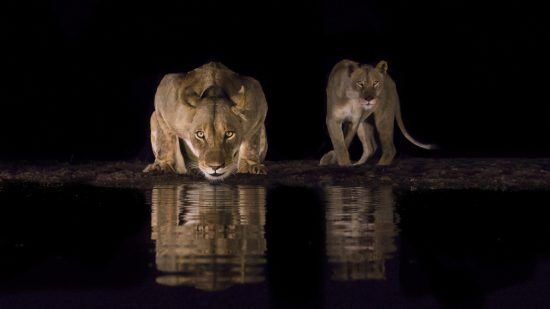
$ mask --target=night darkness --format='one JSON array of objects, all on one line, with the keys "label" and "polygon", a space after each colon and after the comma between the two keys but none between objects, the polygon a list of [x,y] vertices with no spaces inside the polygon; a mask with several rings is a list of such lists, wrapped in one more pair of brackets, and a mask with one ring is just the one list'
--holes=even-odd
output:
[{"label": "night darkness", "polygon": [[549,64],[544,46],[548,38],[543,22],[545,11],[524,1],[511,5],[473,1],[241,1],[153,1],[144,3],[91,0],[57,1],[11,1],[3,7],[8,18],[2,18],[3,74],[2,89],[1,160],[19,159],[73,161],[96,159],[152,159],[149,143],[148,123],[157,84],[165,73],[188,71],[208,61],[220,61],[236,72],[254,77],[261,82],[269,105],[267,125],[269,143],[268,160],[299,159],[317,159],[331,147],[324,123],[326,79],[333,65],[343,57],[370,64],[385,58],[389,63],[389,71],[398,86],[405,123],[412,135],[421,141],[439,144],[442,150],[434,154],[416,149],[396,132],[396,142],[399,155],[431,156],[548,156],[550,152],[547,135],[550,130],[546,80]]},{"label": "night darkness", "polygon": [[[469,308],[549,307],[550,235],[547,219],[550,214],[550,115],[547,11],[527,0],[508,4],[498,1],[458,0],[245,0],[167,0],[147,1],[79,0],[7,0],[0,18],[2,57],[0,144],[0,257],[0,308],[180,308],[184,307],[263,308],[368,308],[436,308],[447,305]],[[146,162],[153,163],[149,123],[156,87],[165,74],[190,71],[210,61],[218,61],[239,74],[255,77],[263,87],[269,108],[266,120],[268,175],[240,174],[207,183],[191,163],[187,175],[143,173]],[[420,142],[439,145],[440,149],[431,151],[413,146],[395,129],[396,158],[391,166],[377,166],[375,158],[363,165],[349,168],[319,166],[318,159],[332,147],[325,124],[327,78],[333,66],[342,59],[372,64],[385,59],[398,90],[405,127]],[[238,171],[257,173],[260,167],[243,155]],[[359,158],[361,146],[357,140],[350,150],[352,162]]]}]

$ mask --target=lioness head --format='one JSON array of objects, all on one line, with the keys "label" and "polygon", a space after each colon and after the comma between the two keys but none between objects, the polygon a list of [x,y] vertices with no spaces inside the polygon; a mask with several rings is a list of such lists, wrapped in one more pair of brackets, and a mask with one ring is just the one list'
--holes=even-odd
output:
[{"label": "lioness head", "polygon": [[188,145],[193,153],[197,158],[197,166],[207,179],[214,180],[221,180],[233,173],[237,168],[237,163],[239,149],[242,141],[244,116],[240,112],[240,104],[244,99],[244,90],[242,87],[238,95],[230,99],[222,94],[221,89],[215,88],[209,90],[195,101],[195,112],[187,138]]},{"label": "lioness head", "polygon": [[384,87],[385,78],[387,73],[388,66],[386,61],[381,61],[374,67],[367,65],[363,65],[350,68],[351,89],[358,95],[358,98],[362,100],[362,104],[367,108],[372,108],[377,104],[377,99],[380,95]]}]

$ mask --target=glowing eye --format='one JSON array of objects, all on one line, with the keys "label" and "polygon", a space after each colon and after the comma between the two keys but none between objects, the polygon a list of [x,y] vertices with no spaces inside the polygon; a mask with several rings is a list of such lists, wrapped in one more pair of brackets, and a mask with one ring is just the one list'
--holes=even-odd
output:
[{"label": "glowing eye", "polygon": [[234,136],[235,133],[231,131],[227,131],[226,133],[225,131],[225,136],[226,138],[230,138]]},{"label": "glowing eye", "polygon": [[357,82],[356,84],[359,88],[363,88],[363,82]]},{"label": "glowing eye", "polygon": [[373,83],[374,87],[377,87],[379,85],[379,81],[374,81]]},{"label": "glowing eye", "polygon": [[202,131],[197,131],[195,134],[197,138],[202,139],[204,139],[204,132]]}]

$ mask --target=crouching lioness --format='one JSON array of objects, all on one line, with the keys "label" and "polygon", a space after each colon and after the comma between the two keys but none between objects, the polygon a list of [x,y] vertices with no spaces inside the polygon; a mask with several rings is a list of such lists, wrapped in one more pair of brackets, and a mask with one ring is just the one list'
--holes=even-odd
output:
[{"label": "crouching lioness", "polygon": [[[185,74],[168,74],[160,82],[155,97],[155,110],[151,117],[151,142],[156,161],[145,168],[143,172],[159,171],[186,174],[190,168],[198,168],[209,180],[221,180],[236,171],[240,173],[265,174],[267,168],[262,164],[267,151],[267,141],[264,123],[267,111],[267,102],[259,82],[252,78],[239,75],[219,63],[211,62]],[[184,142],[181,148],[180,141]]]}]

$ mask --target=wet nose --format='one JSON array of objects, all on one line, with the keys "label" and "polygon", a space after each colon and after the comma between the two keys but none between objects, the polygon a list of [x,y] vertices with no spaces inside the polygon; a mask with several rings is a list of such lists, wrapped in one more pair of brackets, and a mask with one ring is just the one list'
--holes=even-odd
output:
[{"label": "wet nose", "polygon": [[374,96],[370,95],[366,95],[365,98],[365,100],[370,101],[374,99]]},{"label": "wet nose", "polygon": [[223,167],[223,164],[221,163],[212,163],[214,164],[209,164],[210,169],[211,168],[215,171]]}]

